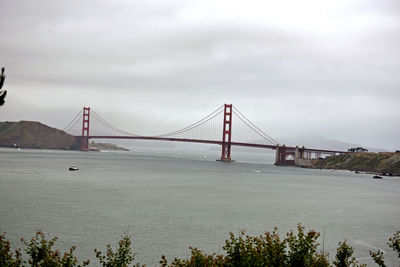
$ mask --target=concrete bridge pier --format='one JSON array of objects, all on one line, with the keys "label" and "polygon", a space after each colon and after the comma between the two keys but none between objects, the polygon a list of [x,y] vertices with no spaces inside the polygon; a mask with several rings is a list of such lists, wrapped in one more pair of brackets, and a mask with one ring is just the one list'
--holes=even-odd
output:
[{"label": "concrete bridge pier", "polygon": [[279,144],[277,144],[276,148],[276,152],[275,165],[284,165],[282,166],[291,165],[295,165],[295,161],[294,156],[295,158],[295,150],[294,152],[293,148],[287,147],[285,145],[279,146]]},{"label": "concrete bridge pier", "polygon": [[300,149],[297,145],[296,147],[295,160],[295,166],[308,167],[312,167],[316,160],[317,160],[321,157],[321,153],[319,152],[315,153],[315,157],[313,159],[312,154],[312,152],[308,150],[306,150],[304,146],[301,148]]},{"label": "concrete bridge pier", "polygon": [[299,161],[298,160],[300,157],[299,147],[297,145],[295,148],[295,155],[294,159],[295,163],[294,161],[295,165],[297,165],[295,164]]},{"label": "concrete bridge pier", "polygon": [[304,160],[305,156],[304,158],[305,147],[299,148],[297,145],[295,149],[294,165],[299,166],[302,164],[303,164]]},{"label": "concrete bridge pier", "polygon": [[276,150],[275,161],[274,165],[279,165],[279,157],[280,159],[279,154],[279,144],[276,145]]},{"label": "concrete bridge pier", "polygon": [[310,158],[311,154],[307,151],[306,150],[304,146],[300,148],[297,145],[295,148],[291,147],[286,147],[285,145],[281,146],[277,145],[276,150],[275,165],[286,166],[311,166],[313,162],[314,161]]}]

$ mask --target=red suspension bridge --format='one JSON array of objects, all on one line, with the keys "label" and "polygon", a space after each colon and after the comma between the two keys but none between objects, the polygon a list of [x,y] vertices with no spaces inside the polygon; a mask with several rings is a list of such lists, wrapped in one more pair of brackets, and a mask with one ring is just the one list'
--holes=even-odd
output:
[{"label": "red suspension bridge", "polygon": [[[347,152],[341,151],[288,146],[281,145],[275,140],[255,125],[235,107],[231,104],[225,104],[200,120],[188,126],[178,130],[159,135],[151,136],[134,134],[123,130],[106,121],[93,110],[85,106],[63,130],[71,134],[76,138],[81,140],[81,150],[85,151],[89,150],[89,139],[131,139],[142,140],[165,141],[198,143],[222,145],[220,161],[231,161],[231,146],[237,146],[259,148],[276,150],[276,155],[275,164],[280,165],[299,165],[312,159],[319,158],[323,155],[335,155]],[[233,123],[235,120],[235,131],[233,131]]]}]

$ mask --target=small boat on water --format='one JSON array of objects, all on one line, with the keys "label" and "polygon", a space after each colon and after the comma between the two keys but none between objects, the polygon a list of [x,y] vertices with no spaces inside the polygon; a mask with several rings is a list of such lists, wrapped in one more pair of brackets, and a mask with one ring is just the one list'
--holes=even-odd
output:
[{"label": "small boat on water", "polygon": [[73,166],[69,167],[69,170],[72,171],[77,171],[78,169],[75,165],[71,165]]},{"label": "small boat on water", "polygon": [[373,178],[376,179],[383,179],[382,176],[376,175],[374,175]]}]

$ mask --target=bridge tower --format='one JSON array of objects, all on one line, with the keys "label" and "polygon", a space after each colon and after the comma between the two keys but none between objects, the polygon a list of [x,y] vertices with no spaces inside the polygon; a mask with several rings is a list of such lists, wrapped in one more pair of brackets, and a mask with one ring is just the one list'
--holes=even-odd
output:
[{"label": "bridge tower", "polygon": [[83,110],[83,118],[82,131],[81,146],[81,150],[84,151],[88,151],[89,149],[89,131],[90,113],[90,107],[84,107]]},{"label": "bridge tower", "polygon": [[222,148],[221,161],[223,161],[227,162],[231,161],[231,143],[232,123],[232,104],[225,104],[224,107],[224,114],[223,129]]}]

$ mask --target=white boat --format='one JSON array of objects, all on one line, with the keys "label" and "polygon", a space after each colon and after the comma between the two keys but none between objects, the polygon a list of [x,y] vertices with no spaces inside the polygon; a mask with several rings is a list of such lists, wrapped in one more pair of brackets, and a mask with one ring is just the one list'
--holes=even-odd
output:
[{"label": "white boat", "polygon": [[69,167],[69,170],[72,171],[77,171],[78,169],[75,165],[71,165],[73,166]]}]

